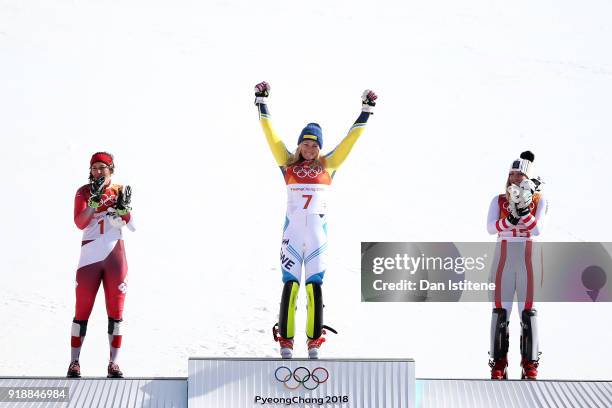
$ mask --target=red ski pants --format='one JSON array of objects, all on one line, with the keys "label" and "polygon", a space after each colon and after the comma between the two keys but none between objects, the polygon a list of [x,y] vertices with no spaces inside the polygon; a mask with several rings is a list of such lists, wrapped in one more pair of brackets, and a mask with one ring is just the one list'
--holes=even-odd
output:
[{"label": "red ski pants", "polygon": [[127,287],[126,280],[128,268],[124,248],[123,240],[118,240],[115,246],[109,255],[103,261],[84,266],[77,270],[76,279],[77,284],[76,289],[76,295],[75,320],[88,320],[91,313],[100,283],[102,283],[104,288],[107,313],[108,317],[121,321]]}]

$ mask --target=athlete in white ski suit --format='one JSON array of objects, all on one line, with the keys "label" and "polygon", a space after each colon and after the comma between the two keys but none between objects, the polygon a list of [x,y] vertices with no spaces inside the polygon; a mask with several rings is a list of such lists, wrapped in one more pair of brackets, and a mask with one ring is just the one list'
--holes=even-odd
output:
[{"label": "athlete in white ski suit", "polygon": [[490,234],[497,234],[498,238],[491,274],[491,281],[497,284],[493,298],[494,306],[491,324],[490,361],[492,379],[506,378],[507,354],[509,343],[509,321],[515,293],[518,301],[522,328],[521,347],[523,378],[536,379],[539,357],[536,312],[533,308],[534,294],[534,285],[541,284],[542,275],[541,254],[533,239],[541,233],[548,205],[546,200],[531,179],[533,156],[532,152],[523,152],[520,158],[512,163],[507,183],[507,194],[496,195],[491,202],[487,219],[487,229]]}]

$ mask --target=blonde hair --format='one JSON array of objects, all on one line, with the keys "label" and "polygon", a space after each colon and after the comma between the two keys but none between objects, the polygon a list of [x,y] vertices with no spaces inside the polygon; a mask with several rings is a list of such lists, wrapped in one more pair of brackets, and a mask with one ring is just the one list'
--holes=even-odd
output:
[{"label": "blonde hair", "polygon": [[[295,151],[291,154],[287,160],[287,161],[284,166],[285,170],[288,167],[298,163],[301,161],[305,160],[303,156],[301,155],[300,150],[300,146],[299,144]],[[316,158],[314,159],[314,163],[323,167],[324,167],[324,159],[321,155],[319,149],[319,151]]]},{"label": "blonde hair", "polygon": [[504,191],[506,198],[507,201],[510,202],[510,195],[508,191],[508,187],[512,184],[510,181],[510,175],[508,175],[508,176],[505,187]]}]

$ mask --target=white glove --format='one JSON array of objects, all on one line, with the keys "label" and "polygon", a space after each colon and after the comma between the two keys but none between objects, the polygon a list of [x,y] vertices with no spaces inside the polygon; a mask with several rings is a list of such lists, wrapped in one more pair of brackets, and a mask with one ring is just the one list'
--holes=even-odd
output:
[{"label": "white glove", "polygon": [[530,179],[526,179],[522,181],[519,186],[521,190],[527,190],[531,192],[532,194],[536,191],[536,187],[535,183],[531,180]]},{"label": "white glove", "polygon": [[511,202],[515,204],[519,202],[519,197],[521,192],[521,188],[520,187],[513,184],[510,184],[507,188],[507,192],[509,193],[509,197],[510,201]]},{"label": "white glove", "polygon": [[532,202],[533,196],[531,190],[521,190],[519,194],[519,200],[516,206],[517,211],[520,216],[528,215],[530,210],[530,205]]},{"label": "white glove", "polygon": [[517,204],[517,209],[529,207],[532,201],[533,195],[536,189],[536,185],[533,181],[529,179],[525,179],[520,183],[519,188],[520,186],[519,200]]},{"label": "white glove", "polygon": [[510,213],[513,217],[518,219],[519,217],[518,211],[517,208],[517,203],[511,200],[508,204],[508,208]]}]

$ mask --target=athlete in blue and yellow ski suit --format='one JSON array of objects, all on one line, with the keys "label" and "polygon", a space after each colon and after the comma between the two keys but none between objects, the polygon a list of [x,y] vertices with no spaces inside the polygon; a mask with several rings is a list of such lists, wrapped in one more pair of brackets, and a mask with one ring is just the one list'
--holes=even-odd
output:
[{"label": "athlete in blue and yellow ski suit", "polygon": [[282,277],[284,285],[279,316],[277,340],[281,342],[281,355],[287,358],[291,357],[295,331],[294,318],[297,298],[303,265],[305,272],[305,282],[307,297],[307,324],[306,331],[310,357],[315,359],[320,345],[324,340],[323,307],[321,287],[327,267],[327,223],[328,197],[333,177],[348,155],[365,128],[366,123],[375,104],[376,95],[371,91],[364,92],[362,111],[344,139],[330,152],[324,155],[319,155],[319,150],[322,146],[323,138],[320,126],[315,123],[308,124],[302,131],[298,140],[298,148],[294,154],[290,153],[283,142],[273,129],[268,108],[266,104],[269,86],[266,82],[256,85],[256,104],[258,108],[260,122],[266,138],[277,164],[281,169],[287,188],[288,201],[280,254]]}]

